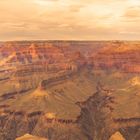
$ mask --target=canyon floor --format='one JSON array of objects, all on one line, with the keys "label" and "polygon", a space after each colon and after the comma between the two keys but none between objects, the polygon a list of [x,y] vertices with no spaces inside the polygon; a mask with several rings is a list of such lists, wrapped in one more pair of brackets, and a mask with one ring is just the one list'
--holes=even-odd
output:
[{"label": "canyon floor", "polygon": [[0,140],[29,140],[27,139],[40,140],[140,140],[140,42],[133,41],[129,42],[127,41],[10,41],[8,42],[0,42]]}]

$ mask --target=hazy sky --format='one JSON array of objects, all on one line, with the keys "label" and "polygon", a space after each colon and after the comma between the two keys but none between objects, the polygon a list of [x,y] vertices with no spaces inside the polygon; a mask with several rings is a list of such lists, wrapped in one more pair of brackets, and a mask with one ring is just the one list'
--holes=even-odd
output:
[{"label": "hazy sky", "polygon": [[140,39],[140,0],[0,0],[0,40],[10,40],[43,39],[67,39],[72,40],[70,39],[95,40],[100,40],[107,39],[105,40],[119,39],[130,40],[128,39],[135,40]]}]

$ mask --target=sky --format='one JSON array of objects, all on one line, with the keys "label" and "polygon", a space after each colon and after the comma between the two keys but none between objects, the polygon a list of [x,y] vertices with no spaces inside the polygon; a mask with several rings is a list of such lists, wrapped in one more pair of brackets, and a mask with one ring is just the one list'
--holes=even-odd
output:
[{"label": "sky", "polygon": [[0,41],[11,40],[38,40],[42,39],[51,40],[140,40],[140,0],[0,0]]}]

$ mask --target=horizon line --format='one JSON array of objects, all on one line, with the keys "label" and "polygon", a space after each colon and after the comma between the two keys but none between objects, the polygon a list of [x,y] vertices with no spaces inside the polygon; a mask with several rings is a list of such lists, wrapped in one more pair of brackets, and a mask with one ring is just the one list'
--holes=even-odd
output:
[{"label": "horizon line", "polygon": [[124,41],[129,42],[139,42],[140,40],[140,39],[133,40],[129,39],[128,40],[124,39],[109,39],[111,40],[107,39],[96,40],[92,39],[94,40],[88,39],[22,39],[24,40],[21,39],[19,40],[0,40],[0,42],[17,42],[28,41],[26,42],[31,41],[76,41],[74,42],[78,41],[85,42],[87,41],[92,42],[96,42],[100,41],[98,42],[104,41],[102,42],[106,42],[110,41],[108,42],[113,41],[121,41],[126,42]]}]

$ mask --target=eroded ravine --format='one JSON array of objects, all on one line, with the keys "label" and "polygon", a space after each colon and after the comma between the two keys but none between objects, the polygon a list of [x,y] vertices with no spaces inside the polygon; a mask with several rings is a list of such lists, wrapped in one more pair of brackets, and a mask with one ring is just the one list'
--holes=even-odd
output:
[{"label": "eroded ravine", "polygon": [[140,138],[140,118],[119,118],[117,119],[113,118],[114,103],[115,105],[116,103],[115,98],[113,97],[111,93],[113,91],[109,90],[103,89],[101,85],[98,84],[97,88],[97,92],[87,100],[84,102],[83,102],[77,104],[81,107],[81,114],[79,117],[78,122],[83,132],[88,138],[88,140],[109,140],[109,139],[115,132],[119,132],[122,136],[120,137],[124,137],[127,140],[139,140]]}]

